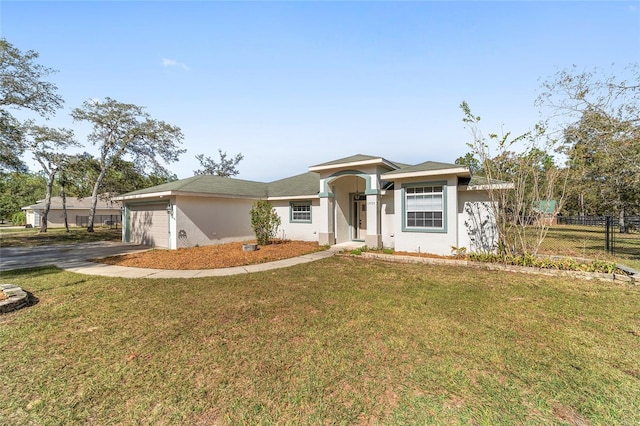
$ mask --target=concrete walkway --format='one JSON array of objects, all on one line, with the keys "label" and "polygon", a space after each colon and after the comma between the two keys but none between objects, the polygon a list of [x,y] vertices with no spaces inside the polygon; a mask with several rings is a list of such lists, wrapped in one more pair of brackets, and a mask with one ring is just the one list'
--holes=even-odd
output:
[{"label": "concrete walkway", "polygon": [[129,267],[118,266],[92,262],[87,260],[116,255],[148,250],[148,246],[108,242],[99,242],[69,245],[10,248],[0,248],[0,271],[19,269],[50,265],[54,265],[67,271],[83,274],[113,277],[134,278],[189,278],[219,276],[225,276],[264,271],[288,267],[330,257],[340,251],[361,246],[362,243],[349,242],[333,246],[328,250],[273,262],[228,268],[195,270],[171,270]]}]

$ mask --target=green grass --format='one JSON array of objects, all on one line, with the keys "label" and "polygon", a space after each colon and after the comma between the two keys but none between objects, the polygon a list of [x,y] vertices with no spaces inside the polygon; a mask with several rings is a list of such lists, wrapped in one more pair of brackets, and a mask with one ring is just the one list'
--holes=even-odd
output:
[{"label": "green grass", "polygon": [[71,227],[68,234],[64,228],[49,228],[46,233],[40,233],[39,229],[29,228],[0,228],[0,246],[5,247],[17,247],[80,243],[102,241],[122,241],[122,230],[108,227],[95,227],[93,233],[88,233],[85,227]]},{"label": "green grass", "polygon": [[635,232],[627,234],[615,232],[615,257],[608,256],[605,251],[605,232],[603,227],[568,225],[556,225],[550,228],[541,248],[541,252],[598,259],[614,260],[640,270],[640,232]]},{"label": "green grass", "polygon": [[321,424],[640,424],[640,315],[640,287],[625,285],[460,268],[375,262],[356,257],[335,257],[309,264],[257,274],[189,280],[132,280],[79,275],[50,268],[1,273],[0,281],[18,284],[39,298],[37,305],[0,317],[0,418],[7,424]]}]

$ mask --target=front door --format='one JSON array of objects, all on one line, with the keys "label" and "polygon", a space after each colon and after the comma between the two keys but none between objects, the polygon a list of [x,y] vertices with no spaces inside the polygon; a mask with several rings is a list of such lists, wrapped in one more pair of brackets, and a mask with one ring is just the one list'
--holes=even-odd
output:
[{"label": "front door", "polygon": [[363,241],[365,240],[367,225],[367,216],[366,207],[367,205],[366,198],[362,199],[355,195],[353,205],[353,221],[352,226],[354,231],[352,240],[359,240]]}]

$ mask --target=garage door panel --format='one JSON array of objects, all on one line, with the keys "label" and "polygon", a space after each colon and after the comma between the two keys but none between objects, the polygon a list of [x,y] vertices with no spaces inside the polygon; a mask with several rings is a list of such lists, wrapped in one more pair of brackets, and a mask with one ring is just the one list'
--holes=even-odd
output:
[{"label": "garage door panel", "polygon": [[168,216],[166,208],[166,204],[148,205],[131,206],[129,209],[130,218],[129,222],[130,226],[130,241],[134,243],[158,247],[169,248],[168,229]]}]

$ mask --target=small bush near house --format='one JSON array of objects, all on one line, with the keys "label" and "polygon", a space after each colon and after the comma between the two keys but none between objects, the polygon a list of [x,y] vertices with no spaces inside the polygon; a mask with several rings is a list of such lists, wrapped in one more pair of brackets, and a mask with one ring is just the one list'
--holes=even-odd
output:
[{"label": "small bush near house", "polygon": [[350,253],[353,255],[360,255],[364,252],[368,250],[367,246],[363,246],[355,249],[352,249]]},{"label": "small bush near house", "polygon": [[269,244],[269,241],[274,238],[281,223],[281,219],[276,212],[272,205],[267,200],[259,200],[254,203],[250,212],[251,218],[251,224],[255,234],[258,244],[263,245]]}]

